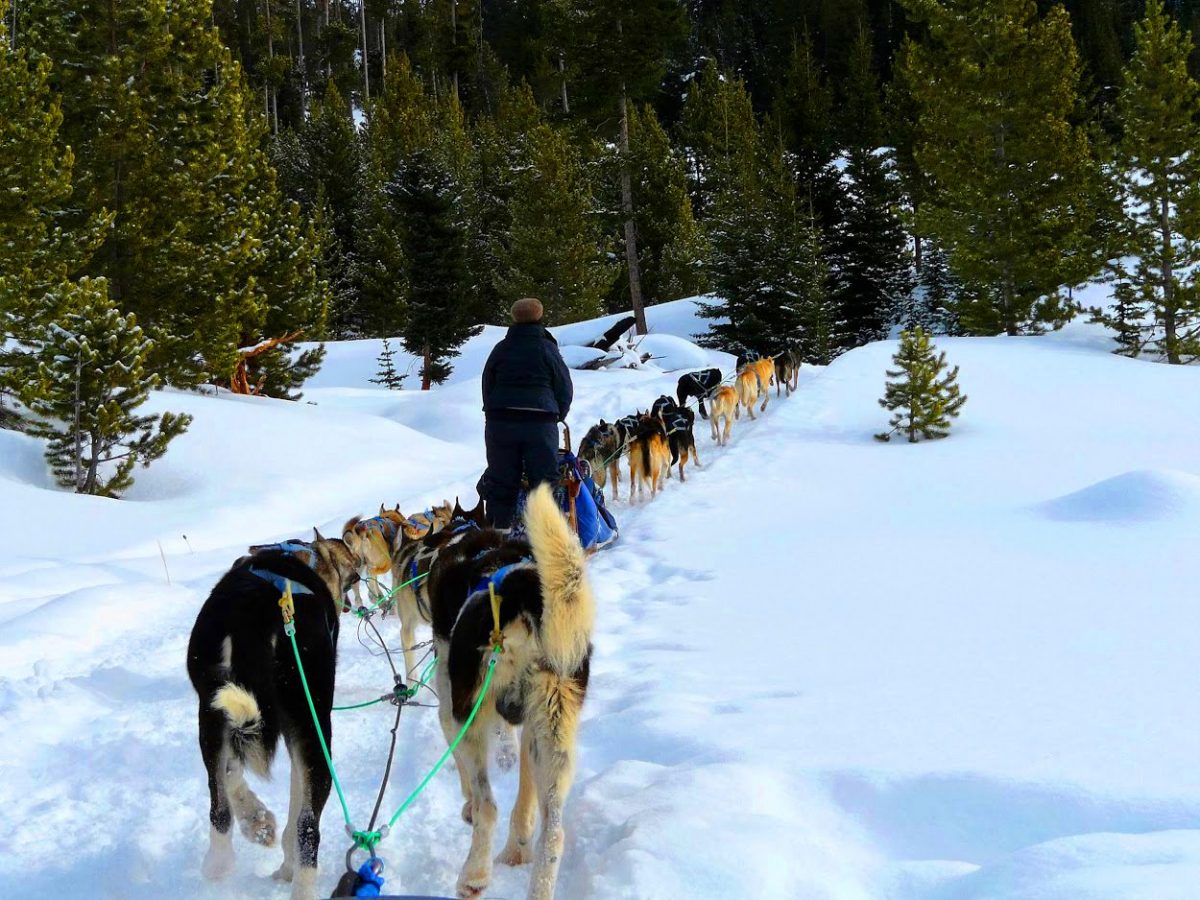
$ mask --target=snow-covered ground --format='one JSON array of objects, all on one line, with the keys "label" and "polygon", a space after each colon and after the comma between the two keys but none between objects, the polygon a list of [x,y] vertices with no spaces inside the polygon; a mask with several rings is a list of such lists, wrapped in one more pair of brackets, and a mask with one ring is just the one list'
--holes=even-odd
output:
[{"label": "snow-covered ground", "polygon": [[[594,664],[558,896],[568,898],[885,898],[891,900],[1194,898],[1200,894],[1200,621],[1193,546],[1200,529],[1200,371],[1114,358],[1096,328],[1076,324],[1047,338],[941,339],[970,399],[950,440],[915,446],[871,440],[887,419],[876,403],[894,344],[873,344],[804,374],[797,396],[775,400],[757,423],[738,422],[729,448],[713,449],[704,424],[698,434],[703,466],[647,506],[615,505],[623,538],[592,561],[599,610]],[[227,882],[206,884],[198,872],[207,838],[207,798],[183,653],[196,610],[218,576],[249,542],[338,529],[345,518],[389,502],[414,511],[444,496],[472,501],[483,458],[477,375],[499,329],[489,329],[469,344],[449,385],[427,394],[372,387],[377,341],[333,345],[302,403],[158,393],[153,404],[194,414],[193,427],[120,503],[53,491],[34,442],[0,431],[0,810],[0,896],[283,898],[287,890],[269,879],[280,853],[235,840],[239,866]],[[453,773],[442,773],[383,846],[391,891],[450,894],[469,841]],[[366,819],[387,750],[387,707],[336,713],[334,751],[356,818]],[[575,439],[595,420],[646,406],[679,375],[649,371],[576,372]],[[385,809],[402,799],[445,747],[430,710],[408,709]],[[388,689],[387,666],[358,643],[348,621],[341,637],[338,701],[352,704]],[[652,311],[651,324],[674,353],[727,366],[729,358],[675,343],[703,327],[684,300]],[[322,887],[332,889],[345,847],[336,802],[325,810]],[[498,867],[489,898],[523,897],[528,872]],[[286,811],[286,761],[260,793],[279,815]],[[561,330],[563,343],[584,343],[604,322]],[[514,773],[497,778],[504,811],[515,793]]]}]

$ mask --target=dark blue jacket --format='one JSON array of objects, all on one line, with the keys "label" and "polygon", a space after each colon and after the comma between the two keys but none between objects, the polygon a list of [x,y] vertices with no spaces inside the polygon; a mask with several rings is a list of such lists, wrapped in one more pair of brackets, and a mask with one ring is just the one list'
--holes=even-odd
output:
[{"label": "dark blue jacket", "polygon": [[570,375],[552,335],[539,322],[511,325],[506,336],[494,347],[485,366],[482,377],[483,407],[487,414],[510,410],[523,410],[544,413],[558,421],[565,420],[574,396]]}]

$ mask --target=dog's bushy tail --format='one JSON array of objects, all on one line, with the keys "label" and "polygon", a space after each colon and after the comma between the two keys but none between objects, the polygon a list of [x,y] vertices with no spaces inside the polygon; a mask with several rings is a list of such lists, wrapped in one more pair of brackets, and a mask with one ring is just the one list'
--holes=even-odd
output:
[{"label": "dog's bushy tail", "polygon": [[525,526],[541,584],[543,607],[540,630],[540,641],[547,659],[560,676],[566,677],[575,673],[586,659],[595,615],[594,599],[586,576],[585,551],[555,501],[551,489],[547,484],[542,484],[529,495],[525,513]]},{"label": "dog's bushy tail", "polygon": [[266,778],[269,774],[269,757],[262,742],[263,718],[257,699],[249,690],[233,682],[227,682],[215,691],[211,703],[212,708],[223,713],[227,719],[229,731],[229,745],[234,755],[256,774]]}]

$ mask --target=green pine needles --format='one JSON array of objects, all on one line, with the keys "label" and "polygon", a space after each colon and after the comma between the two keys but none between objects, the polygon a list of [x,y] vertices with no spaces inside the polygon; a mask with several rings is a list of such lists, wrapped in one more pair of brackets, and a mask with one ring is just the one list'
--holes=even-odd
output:
[{"label": "green pine needles", "polygon": [[947,372],[945,353],[936,354],[928,333],[918,327],[901,333],[899,350],[893,358],[896,369],[887,371],[888,380],[884,398],[878,400],[881,406],[893,412],[889,431],[875,435],[876,439],[887,442],[896,431],[905,434],[911,444],[923,439],[943,438],[948,435],[952,419],[956,418],[967,399],[957,384],[958,366]]},{"label": "green pine needles", "polygon": [[147,466],[164,455],[171,440],[185,431],[192,417],[183,413],[141,414],[137,412],[160,379],[146,370],[154,348],[131,314],[123,315],[109,299],[104,280],[83,278],[74,287],[75,309],[47,328],[36,354],[37,379],[24,385],[20,398],[30,413],[25,427],[32,434],[47,441],[46,457],[59,484],[76,492],[114,497],[132,485],[135,466]]},{"label": "green pine needles", "polygon": [[402,382],[408,375],[398,373],[395,367],[394,358],[396,354],[395,348],[391,346],[389,339],[383,338],[383,348],[377,359],[378,364],[377,377],[369,379],[370,383],[379,384],[391,390],[402,390]]}]

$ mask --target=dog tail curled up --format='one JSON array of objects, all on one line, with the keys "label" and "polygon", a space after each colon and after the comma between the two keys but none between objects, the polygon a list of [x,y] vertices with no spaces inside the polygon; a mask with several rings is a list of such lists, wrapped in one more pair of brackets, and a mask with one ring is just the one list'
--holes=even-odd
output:
[{"label": "dog tail curled up", "polygon": [[228,721],[230,747],[236,757],[257,774],[266,778],[269,773],[269,759],[262,744],[262,715],[257,699],[249,690],[233,682],[228,682],[216,690],[211,703],[212,708],[223,713]]},{"label": "dog tail curled up", "polygon": [[542,588],[543,606],[540,630],[540,642],[546,658],[560,676],[567,677],[576,672],[587,658],[595,611],[594,599],[586,575],[586,553],[555,501],[550,486],[543,483],[530,494],[526,504],[525,525]]}]

